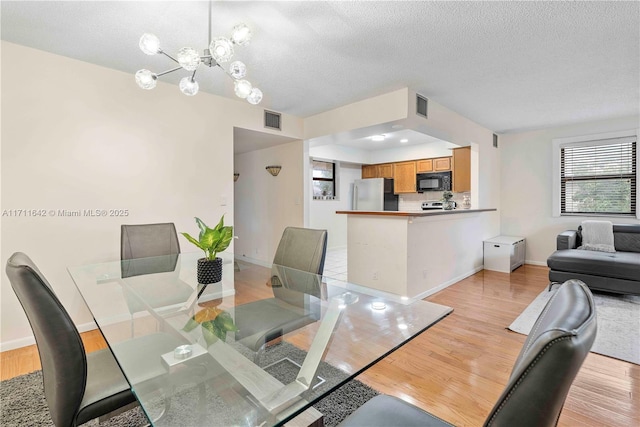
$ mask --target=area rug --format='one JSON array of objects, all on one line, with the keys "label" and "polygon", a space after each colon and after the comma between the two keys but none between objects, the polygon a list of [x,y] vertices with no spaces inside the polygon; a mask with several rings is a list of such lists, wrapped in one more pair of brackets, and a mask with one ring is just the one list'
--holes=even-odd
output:
[{"label": "area rug", "polygon": [[[593,292],[594,300],[596,305],[597,325],[597,331],[596,338],[591,351],[600,354],[640,365],[640,296],[607,294]],[[556,288],[549,291],[543,291],[515,320],[508,328],[515,332],[527,335],[549,299],[555,294]]]},{"label": "area rug", "polygon": [[[53,426],[43,392],[41,371],[35,372],[0,382],[0,425],[4,427],[41,426]],[[357,380],[351,380],[313,406],[324,415],[324,425],[328,427],[336,426],[353,411],[370,399],[378,394],[378,392]],[[93,420],[82,426],[89,427],[134,427],[148,424],[147,419],[138,407],[98,424],[98,420]],[[268,349],[262,356],[259,365],[264,366],[272,364],[286,356],[297,363],[302,363],[307,353],[303,351],[283,342]],[[345,373],[326,363],[322,362],[317,375],[327,380],[320,387],[334,387],[348,377]],[[233,425],[220,416],[220,425]],[[209,399],[211,405],[217,404],[215,399]],[[277,378],[286,384],[287,378]],[[164,420],[166,425],[171,425],[171,420]],[[190,396],[185,392],[185,398]],[[223,405],[223,401],[218,404]]]}]

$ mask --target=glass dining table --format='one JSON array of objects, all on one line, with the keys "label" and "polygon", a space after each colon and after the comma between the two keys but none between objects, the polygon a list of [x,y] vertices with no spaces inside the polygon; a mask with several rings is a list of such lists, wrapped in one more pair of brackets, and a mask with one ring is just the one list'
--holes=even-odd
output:
[{"label": "glass dining table", "polygon": [[197,283],[196,267],[200,252],[69,267],[68,271],[129,383],[145,414],[154,426],[197,425],[247,426],[322,425],[322,414],[312,406],[450,313],[452,308],[421,300],[406,301],[327,276],[318,275],[277,265],[262,270],[267,281],[244,280],[230,251],[218,255],[223,259],[223,277],[221,282],[203,285]]}]

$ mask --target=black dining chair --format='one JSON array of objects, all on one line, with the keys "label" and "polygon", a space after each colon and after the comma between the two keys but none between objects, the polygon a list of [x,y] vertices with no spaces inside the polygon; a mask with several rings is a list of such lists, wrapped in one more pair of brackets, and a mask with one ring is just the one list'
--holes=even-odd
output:
[{"label": "black dining chair", "polygon": [[256,353],[262,350],[267,343],[287,333],[302,327],[319,319],[320,304],[313,304],[313,300],[322,297],[322,281],[327,242],[327,231],[305,228],[287,227],[284,231],[274,257],[271,278],[269,284],[275,297],[239,305],[234,309],[236,326],[238,330],[235,334],[235,339]]},{"label": "black dining chair", "polygon": [[[578,280],[569,280],[561,286],[547,304],[534,325],[517,359],[506,387],[486,419],[484,426],[523,427],[548,427],[556,425],[571,385],[590,349],[596,336],[596,314],[592,294],[586,285]],[[386,395],[378,395],[364,404],[342,422],[340,427],[367,427],[411,426],[431,427],[450,426],[452,425],[398,398]]]},{"label": "black dining chair", "polygon": [[[16,252],[7,261],[6,272],[12,287],[22,306],[33,331],[42,367],[44,393],[52,420],[57,427],[76,426],[98,417],[102,417],[126,407],[135,405],[136,399],[127,380],[109,348],[87,354],[79,333],[71,318],[48,282],[30,258],[23,253]],[[123,354],[140,368],[134,377],[128,379],[134,384],[147,384],[151,381],[162,381],[168,372],[162,365],[160,358],[151,356],[170,352],[183,343],[172,336],[164,334],[152,334],[133,340],[123,342],[117,347],[118,354]],[[144,354],[138,350],[142,345],[145,349]]]}]

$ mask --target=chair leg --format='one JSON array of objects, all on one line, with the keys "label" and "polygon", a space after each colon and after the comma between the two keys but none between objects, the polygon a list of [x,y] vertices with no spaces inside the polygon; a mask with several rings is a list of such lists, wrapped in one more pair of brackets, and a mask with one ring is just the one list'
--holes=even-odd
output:
[{"label": "chair leg", "polygon": [[561,283],[555,282],[550,282],[549,286],[548,287],[548,291],[549,293],[552,289],[553,285],[558,285]]}]

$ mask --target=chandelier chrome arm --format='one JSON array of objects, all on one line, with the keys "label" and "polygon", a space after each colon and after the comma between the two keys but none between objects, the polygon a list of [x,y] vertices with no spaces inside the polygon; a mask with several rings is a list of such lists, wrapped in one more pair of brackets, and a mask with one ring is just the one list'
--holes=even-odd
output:
[{"label": "chandelier chrome arm", "polygon": [[164,51],[160,49],[158,53],[162,54],[166,56],[170,59],[177,63],[179,63],[179,61],[170,55],[168,54]]},{"label": "chandelier chrome arm", "polygon": [[199,86],[195,79],[195,72],[201,63],[209,67],[219,66],[234,82],[234,89],[237,96],[246,100],[253,105],[258,104],[262,99],[263,95],[261,90],[252,86],[250,82],[244,79],[246,75],[246,65],[240,61],[235,61],[230,64],[228,71],[220,64],[229,61],[234,53],[234,46],[243,46],[249,43],[252,35],[251,30],[244,24],[238,24],[233,27],[231,38],[220,37],[212,38],[211,28],[212,2],[209,1],[209,44],[202,57],[194,48],[186,47],[179,50],[175,58],[165,52],[160,46],[160,41],[154,34],[144,33],[139,42],[140,49],[147,55],[163,54],[181,66],[158,74],[145,69],[138,71],[135,76],[137,84],[142,88],[149,90],[155,88],[158,77],[178,70],[182,68],[188,71],[193,71],[192,75],[181,79],[179,86],[183,93],[191,96],[197,94]]},{"label": "chandelier chrome arm", "polygon": [[168,74],[172,72],[177,71],[182,69],[184,68],[180,66],[160,73],[156,73],[155,76],[158,77]]}]

